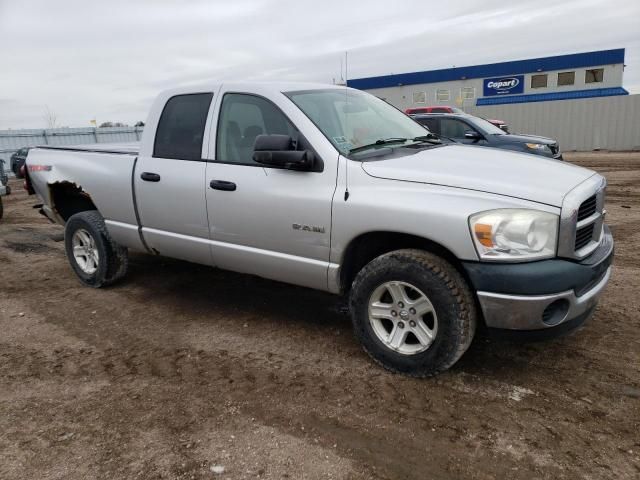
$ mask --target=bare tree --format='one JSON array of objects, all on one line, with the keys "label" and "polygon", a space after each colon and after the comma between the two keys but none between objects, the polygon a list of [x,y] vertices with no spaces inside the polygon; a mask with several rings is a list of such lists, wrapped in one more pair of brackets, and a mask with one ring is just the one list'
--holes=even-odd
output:
[{"label": "bare tree", "polygon": [[48,105],[45,105],[45,111],[43,116],[46,124],[47,128],[57,128],[58,124],[57,114],[53,111],[50,109]]}]

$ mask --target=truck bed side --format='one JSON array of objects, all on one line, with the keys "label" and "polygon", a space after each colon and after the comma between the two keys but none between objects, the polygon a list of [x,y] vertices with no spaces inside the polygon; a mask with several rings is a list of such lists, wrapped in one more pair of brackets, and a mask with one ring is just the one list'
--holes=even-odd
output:
[{"label": "truck bed side", "polygon": [[93,145],[85,147],[51,148],[35,148],[30,151],[26,163],[33,187],[43,203],[43,211],[52,220],[62,224],[76,211],[84,210],[92,203],[105,219],[110,235],[121,245],[140,250],[145,250],[139,234],[132,182],[132,175],[137,157],[137,151],[134,147],[120,148]]}]

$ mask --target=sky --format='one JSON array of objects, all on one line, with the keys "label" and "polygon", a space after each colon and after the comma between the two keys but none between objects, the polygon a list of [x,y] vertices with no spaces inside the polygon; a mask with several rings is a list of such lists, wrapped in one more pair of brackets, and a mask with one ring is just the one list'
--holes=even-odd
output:
[{"label": "sky", "polygon": [[344,1],[230,0],[106,0],[0,0],[0,129],[41,128],[47,127],[46,111],[55,114],[57,126],[90,127],[90,120],[133,123],[146,118],[148,108],[159,91],[181,85],[223,80],[264,81],[294,80],[330,83],[341,76],[341,60],[348,51],[348,78],[427,70],[615,48],[626,48],[624,86],[632,93],[640,93],[640,0],[555,0],[483,1],[449,0],[445,2],[390,0]]}]

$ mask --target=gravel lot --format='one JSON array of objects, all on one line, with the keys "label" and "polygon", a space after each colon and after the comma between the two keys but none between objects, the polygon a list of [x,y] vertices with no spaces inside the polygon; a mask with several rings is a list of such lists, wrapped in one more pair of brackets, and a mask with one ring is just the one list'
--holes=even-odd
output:
[{"label": "gravel lot", "polygon": [[172,260],[133,254],[129,276],[114,288],[95,290],[79,285],[64,255],[61,227],[49,223],[32,208],[36,197],[28,197],[13,179],[14,194],[5,199],[5,217],[0,224],[0,479],[240,478],[339,479],[603,479],[640,478],[640,260],[635,250],[640,243],[640,154],[566,154],[567,160],[596,169],[608,177],[608,218],[616,240],[616,260],[610,286],[592,321],[573,335],[545,343],[518,345],[479,337],[454,369],[434,379],[417,380],[387,373],[370,361],[353,339],[349,319],[339,312],[337,298],[318,292]]}]

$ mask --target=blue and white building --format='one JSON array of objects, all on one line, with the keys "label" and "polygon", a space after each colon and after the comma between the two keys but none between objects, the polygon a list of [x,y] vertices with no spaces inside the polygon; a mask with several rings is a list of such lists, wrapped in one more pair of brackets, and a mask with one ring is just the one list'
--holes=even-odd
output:
[{"label": "blue and white building", "polygon": [[402,109],[425,106],[446,105],[462,107],[472,107],[578,99],[625,95],[629,93],[622,87],[624,67],[625,48],[606,50],[471,66],[378,76],[348,80],[348,86],[367,91]]}]

